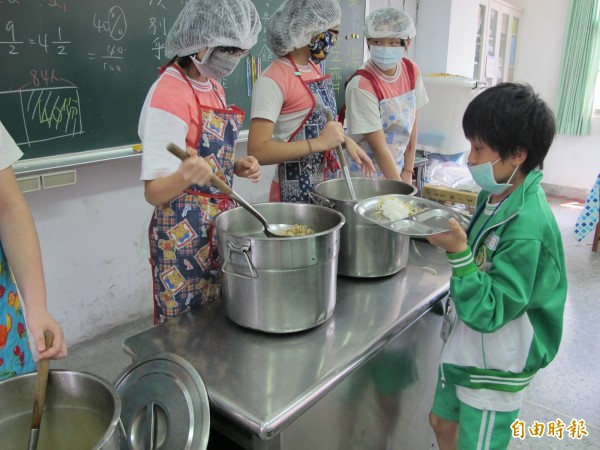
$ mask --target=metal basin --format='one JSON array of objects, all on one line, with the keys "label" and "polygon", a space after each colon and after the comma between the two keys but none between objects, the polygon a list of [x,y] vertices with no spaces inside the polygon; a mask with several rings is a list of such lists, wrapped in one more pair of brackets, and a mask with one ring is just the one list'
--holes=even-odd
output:
[{"label": "metal basin", "polygon": [[346,221],[342,214],[329,208],[316,205],[285,203],[264,203],[253,205],[266,219],[270,224],[300,224],[312,229],[316,232],[310,235],[272,239],[265,237],[261,230],[261,224],[243,208],[236,208],[220,213],[214,221],[219,240],[218,244],[223,273],[223,293],[227,316],[241,326],[272,333],[288,333],[312,328],[327,320],[333,312],[336,303],[337,271],[340,230]]},{"label": "metal basin", "polygon": [[415,195],[417,191],[416,187],[403,182],[385,179],[363,178],[352,178],[352,183],[358,199],[352,200],[344,179],[334,179],[321,182],[315,186],[315,192],[311,194],[312,202],[335,209],[345,216],[347,222],[340,232],[340,246],[338,268],[338,275],[363,278],[381,277],[397,273],[408,264],[409,238],[392,231],[371,223],[354,212],[354,206],[360,201],[374,196],[395,194],[410,195]]},{"label": "metal basin", "polygon": [[[45,405],[39,436],[37,450],[116,450],[120,448],[120,441],[119,419],[121,411],[121,401],[115,388],[101,378],[89,373],[58,370],[51,370],[49,374]],[[37,379],[36,372],[4,380],[0,384],[0,397],[2,404],[0,411],[0,424],[1,448],[6,449],[26,449],[30,433],[33,401]]]}]

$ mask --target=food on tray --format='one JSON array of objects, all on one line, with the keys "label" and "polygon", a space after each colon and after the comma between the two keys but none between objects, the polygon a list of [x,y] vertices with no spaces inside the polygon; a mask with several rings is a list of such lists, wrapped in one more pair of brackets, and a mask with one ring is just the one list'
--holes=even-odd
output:
[{"label": "food on tray", "polygon": [[464,79],[468,79],[468,78],[464,76],[451,74],[447,73],[428,73],[423,75],[426,77],[439,78],[445,78]]},{"label": "food on tray", "polygon": [[292,237],[298,236],[302,236],[314,234],[314,230],[304,225],[295,224],[280,233],[281,236]]},{"label": "food on tray", "polygon": [[423,209],[395,197],[384,197],[378,201],[375,207],[376,211],[373,217],[379,220],[387,219],[391,221],[398,221],[416,214],[424,210]]}]

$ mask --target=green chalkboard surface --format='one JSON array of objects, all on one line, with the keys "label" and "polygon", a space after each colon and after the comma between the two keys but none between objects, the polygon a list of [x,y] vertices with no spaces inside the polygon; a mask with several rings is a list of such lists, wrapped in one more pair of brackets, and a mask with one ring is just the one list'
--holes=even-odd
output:
[{"label": "green chalkboard surface", "polygon": [[[38,158],[139,144],[137,128],[139,114],[148,89],[155,80],[160,66],[168,61],[163,52],[166,35],[186,0],[90,0],[0,0],[0,58],[2,62],[0,77],[0,119],[23,151],[26,159]],[[324,64],[324,71],[332,76],[340,106],[343,101],[344,80],[362,64],[364,43],[362,32],[366,0],[340,0],[343,16],[338,43]],[[248,127],[253,75],[265,69],[274,57],[266,45],[263,26],[283,0],[255,0],[255,4],[261,16],[263,30],[249,57],[244,58],[231,76],[221,81],[225,88],[228,102],[248,111],[244,128]]]}]

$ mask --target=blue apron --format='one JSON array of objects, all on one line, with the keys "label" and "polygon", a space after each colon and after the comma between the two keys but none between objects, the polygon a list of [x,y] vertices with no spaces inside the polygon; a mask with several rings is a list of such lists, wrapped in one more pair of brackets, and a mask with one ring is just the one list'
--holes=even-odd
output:
[{"label": "blue apron", "polygon": [[[340,176],[338,160],[331,149],[325,152],[316,153],[300,159],[279,164],[278,169],[280,192],[280,198],[282,202],[309,203],[309,198],[308,194],[316,184],[327,179],[336,178]],[[312,98],[313,106],[297,130],[291,135],[289,142],[318,138],[327,123],[327,111],[335,118],[336,113],[336,101],[330,76],[326,76],[310,81],[304,81],[296,63],[288,56],[295,70],[295,74],[310,93]],[[315,68],[314,63],[310,62]]]},{"label": "blue apron", "polygon": [[[217,237],[213,229],[213,220],[218,213],[234,206],[230,198],[211,186],[192,185],[173,200],[156,208],[151,221],[149,230],[150,252],[153,276],[154,306],[154,323],[163,322],[166,318],[178,316],[197,305],[219,299],[221,294],[221,269],[216,264],[218,253]],[[218,109],[202,106],[196,96],[201,122],[197,145],[198,155],[205,158],[218,176],[231,187],[234,173],[234,150],[244,117],[244,112],[236,107]]]},{"label": "blue apron", "polygon": [[19,295],[1,244],[0,245],[0,380],[35,371],[33,356],[29,347],[28,336],[25,324],[25,319]]}]

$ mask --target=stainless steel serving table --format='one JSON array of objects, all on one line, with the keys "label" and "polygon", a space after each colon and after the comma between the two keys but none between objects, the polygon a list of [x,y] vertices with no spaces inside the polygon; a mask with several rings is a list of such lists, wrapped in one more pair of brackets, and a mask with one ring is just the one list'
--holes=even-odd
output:
[{"label": "stainless steel serving table", "polygon": [[439,302],[448,291],[450,269],[443,251],[426,243],[412,241],[408,266],[395,275],[378,279],[338,278],[336,308],[331,318],[314,329],[292,334],[268,334],[239,327],[226,317],[223,301],[208,304],[124,340],[124,350],[135,360],[167,351],[175,353],[190,362],[200,374],[209,394],[212,426],[246,449],[404,449],[429,448],[435,439],[427,421],[437,377],[437,364],[441,347]]}]

